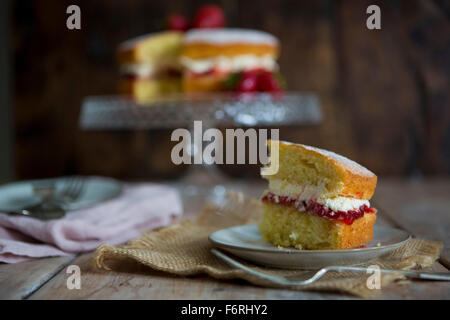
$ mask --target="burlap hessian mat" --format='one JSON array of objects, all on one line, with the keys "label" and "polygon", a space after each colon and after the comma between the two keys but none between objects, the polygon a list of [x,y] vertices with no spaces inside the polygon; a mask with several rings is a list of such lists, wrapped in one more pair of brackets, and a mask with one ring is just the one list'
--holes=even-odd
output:
[{"label": "burlap hessian mat", "polygon": [[[243,194],[230,192],[225,203],[221,206],[209,204],[204,208],[197,221],[186,221],[164,228],[147,232],[141,237],[122,246],[103,245],[98,248],[94,257],[94,261],[99,268],[110,269],[111,262],[123,259],[133,259],[153,269],[177,275],[190,275],[205,274],[218,279],[230,279],[237,278],[244,279],[255,285],[267,287],[280,287],[254,277],[241,270],[230,266],[215,256],[210,251],[212,246],[208,239],[209,234],[214,231],[229,226],[256,222],[261,212],[261,203],[255,199],[244,199]],[[379,293],[386,286],[405,282],[405,277],[398,273],[382,274],[381,279],[381,290],[368,288],[367,283],[370,274],[358,272],[331,272],[311,285],[294,288],[300,290],[316,290],[342,292],[362,297],[369,297]],[[418,239],[413,239],[389,255],[375,261],[371,261],[368,265],[377,265],[381,268],[396,269],[408,269],[429,267],[438,258],[443,246],[440,242]],[[270,274],[294,277],[306,271],[296,270],[285,270],[260,267],[239,261],[256,270]]]}]

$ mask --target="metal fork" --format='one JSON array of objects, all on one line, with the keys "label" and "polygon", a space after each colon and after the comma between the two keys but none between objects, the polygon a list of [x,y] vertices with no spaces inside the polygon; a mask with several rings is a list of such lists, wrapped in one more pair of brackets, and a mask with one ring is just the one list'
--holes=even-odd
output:
[{"label": "metal fork", "polygon": [[60,201],[67,204],[76,201],[81,195],[84,190],[85,185],[85,181],[82,177],[78,176],[67,177],[65,183],[61,192],[58,197],[58,201]]},{"label": "metal fork", "polygon": [[8,211],[2,210],[2,212],[12,215],[21,215],[42,220],[46,220],[57,219],[65,216],[65,210],[59,205],[53,201],[55,190],[55,184],[54,180],[44,180],[32,183],[33,193],[41,198],[41,201],[37,204],[36,204],[17,210]]},{"label": "metal fork", "polygon": [[[347,266],[333,266],[325,267],[319,270],[310,271],[294,276],[289,277],[272,275],[254,270],[246,266],[220,251],[216,249],[212,249],[211,252],[218,257],[230,265],[245,271],[250,274],[256,277],[270,282],[276,284],[291,287],[305,286],[315,282],[324,276],[327,272],[334,271],[340,272],[347,271],[354,271],[367,273],[368,268]],[[409,278],[418,279],[450,281],[450,272],[426,272],[410,270],[398,270],[380,269],[380,272],[385,273],[400,273]]]},{"label": "metal fork", "polygon": [[79,176],[73,176],[65,179],[65,182],[61,191],[56,193],[55,190],[55,184],[53,180],[49,182],[46,181],[33,184],[33,192],[41,198],[41,202],[39,204],[24,208],[19,210],[7,211],[2,210],[2,212],[12,215],[21,215],[35,218],[43,220],[56,219],[65,216],[66,210],[70,210],[70,204],[79,199],[83,192],[85,187],[85,180]]}]

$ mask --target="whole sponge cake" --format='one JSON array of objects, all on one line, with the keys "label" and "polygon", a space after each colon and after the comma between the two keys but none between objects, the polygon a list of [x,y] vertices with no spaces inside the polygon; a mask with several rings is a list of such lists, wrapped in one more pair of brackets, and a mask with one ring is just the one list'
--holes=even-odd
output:
[{"label": "whole sponge cake", "polygon": [[376,218],[376,210],[370,207],[369,200],[373,194],[375,189],[377,178],[372,172],[353,161],[330,151],[303,145],[277,141],[268,141],[268,145],[271,152],[271,165],[278,161],[279,169],[275,175],[267,175],[263,169],[261,175],[269,181],[269,188],[263,196],[264,210],[262,221],[259,228],[265,239],[279,246],[294,247],[305,249],[342,249],[359,247],[369,242],[373,235],[373,228]]},{"label": "whole sponge cake", "polygon": [[284,82],[278,71],[277,59],[279,54],[279,42],[276,37],[263,31],[248,29],[220,28],[215,29],[192,29],[186,32],[174,31],[167,31],[152,33],[128,40],[120,44],[117,53],[121,76],[119,87],[119,93],[131,96],[139,104],[150,105],[160,97],[168,94],[185,93],[206,93],[227,91],[246,92],[280,92]]}]

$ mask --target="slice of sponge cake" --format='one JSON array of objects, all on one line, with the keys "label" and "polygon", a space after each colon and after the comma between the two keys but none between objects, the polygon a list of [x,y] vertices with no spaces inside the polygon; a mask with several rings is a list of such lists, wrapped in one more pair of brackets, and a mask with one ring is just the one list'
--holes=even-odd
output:
[{"label": "slice of sponge cake", "polygon": [[335,153],[314,147],[277,141],[268,141],[268,146],[271,151],[277,148],[277,152],[271,152],[271,163],[278,161],[279,169],[275,175],[263,175],[269,182],[269,188],[262,197],[265,209],[259,229],[265,240],[281,246],[288,246],[306,249],[342,249],[359,247],[369,242],[372,238],[376,210],[370,207],[369,199],[373,195],[377,180],[376,176],[370,171],[355,162]]},{"label": "slice of sponge cake", "polygon": [[174,31],[166,31],[138,37],[125,42],[120,45],[118,51],[118,61],[120,66],[121,80],[119,87],[119,92],[123,94],[130,95],[139,103],[151,102],[156,97],[162,94],[176,93],[181,92],[181,76],[182,70],[179,60],[181,49],[182,33]]}]

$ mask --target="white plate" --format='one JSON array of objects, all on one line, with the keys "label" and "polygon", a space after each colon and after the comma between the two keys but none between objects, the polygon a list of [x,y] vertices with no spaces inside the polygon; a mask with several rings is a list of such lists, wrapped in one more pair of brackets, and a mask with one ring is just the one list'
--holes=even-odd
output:
[{"label": "white plate", "polygon": [[375,226],[373,240],[364,248],[340,250],[300,250],[289,248],[280,248],[261,240],[261,236],[256,225],[243,225],[220,230],[213,233],[209,236],[209,240],[217,247],[226,251],[236,256],[260,265],[274,267],[292,269],[317,269],[328,266],[356,265],[364,263],[387,254],[404,244],[411,238],[409,234],[401,230],[388,227]]},{"label": "white plate", "polygon": [[[18,210],[39,203],[40,199],[33,191],[33,183],[44,183],[53,181],[55,184],[55,192],[56,196],[63,191],[66,185],[67,181],[66,177],[59,178],[24,181],[10,183],[0,186],[0,210],[11,211]],[[122,189],[121,183],[116,180],[110,178],[96,177],[83,177],[85,184],[82,192],[77,200],[70,203],[61,204],[65,210],[74,210],[87,208],[101,202],[119,195]]]}]

